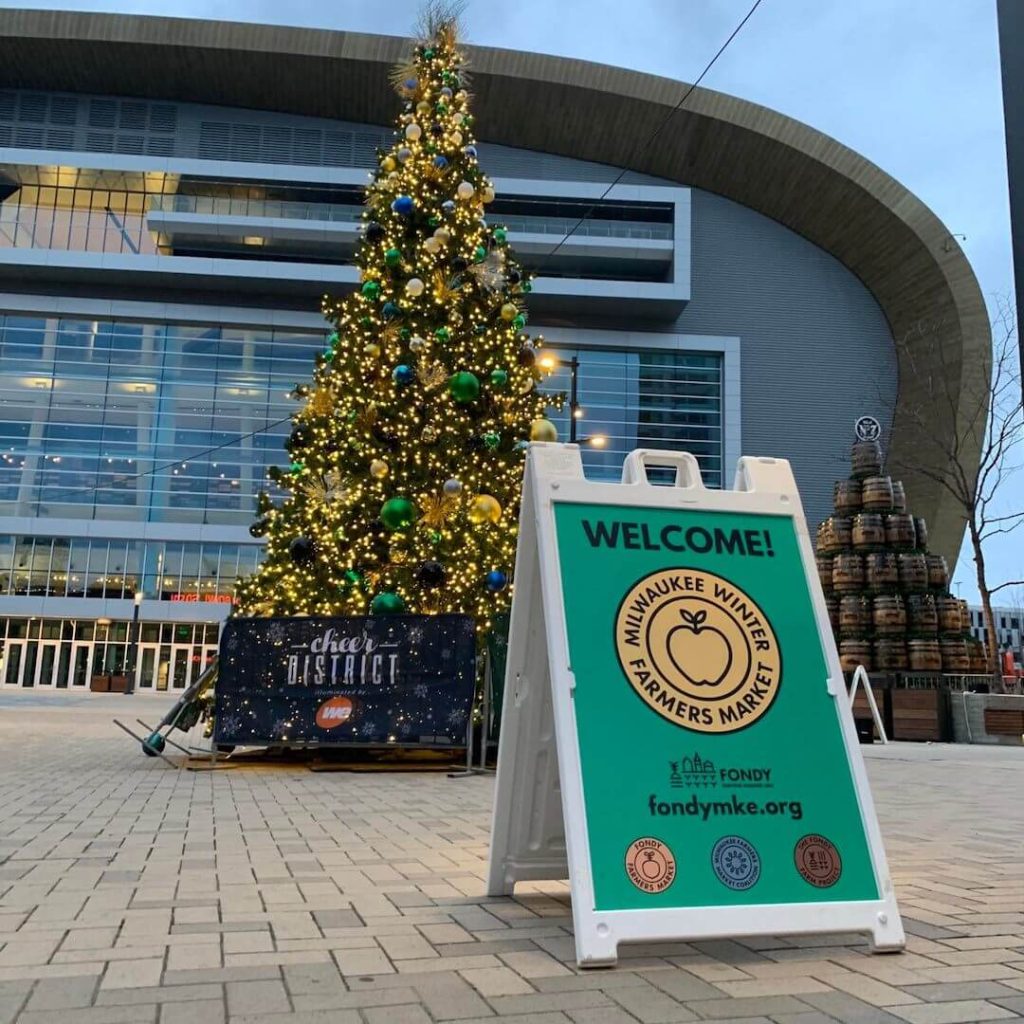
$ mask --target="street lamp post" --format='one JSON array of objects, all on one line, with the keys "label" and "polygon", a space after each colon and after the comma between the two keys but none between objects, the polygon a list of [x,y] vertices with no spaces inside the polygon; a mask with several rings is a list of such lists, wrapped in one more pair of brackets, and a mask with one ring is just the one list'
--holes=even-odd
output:
[{"label": "street lamp post", "polygon": [[140,608],[144,595],[142,591],[137,591],[134,595],[133,617],[131,627],[128,671],[126,672],[127,680],[124,693],[129,694],[134,694],[135,688],[135,680],[137,665],[137,658],[139,635],[139,620]]}]

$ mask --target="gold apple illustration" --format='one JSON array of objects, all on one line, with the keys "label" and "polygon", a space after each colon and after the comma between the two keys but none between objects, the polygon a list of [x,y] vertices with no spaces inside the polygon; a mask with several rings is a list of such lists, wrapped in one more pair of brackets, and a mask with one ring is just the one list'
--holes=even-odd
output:
[{"label": "gold apple illustration", "polygon": [[669,657],[677,671],[696,686],[718,686],[727,675],[732,665],[733,657],[731,646],[725,635],[717,628],[706,624],[707,612],[703,610],[693,612],[681,608],[680,615],[682,622],[667,632],[666,641]]}]

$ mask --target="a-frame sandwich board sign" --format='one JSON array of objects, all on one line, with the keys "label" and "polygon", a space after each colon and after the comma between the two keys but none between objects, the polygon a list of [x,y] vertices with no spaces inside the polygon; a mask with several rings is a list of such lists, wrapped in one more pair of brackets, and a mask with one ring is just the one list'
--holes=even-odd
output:
[{"label": "a-frame sandwich board sign", "polygon": [[[583,967],[615,963],[620,942],[823,932],[865,932],[876,950],[901,950],[904,936],[800,499],[788,462],[779,459],[741,458],[733,491],[704,489],[696,460],[691,454],[636,450],[626,459],[622,484],[586,481],[575,445],[535,444],[528,451],[520,523],[488,880],[490,895],[510,894],[518,881],[569,879],[578,963]],[[654,486],[646,473],[654,464],[675,469],[675,486]]]}]

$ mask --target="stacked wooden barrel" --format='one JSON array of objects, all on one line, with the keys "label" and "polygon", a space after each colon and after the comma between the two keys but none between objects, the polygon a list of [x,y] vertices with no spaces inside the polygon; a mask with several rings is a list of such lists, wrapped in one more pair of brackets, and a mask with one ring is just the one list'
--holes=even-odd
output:
[{"label": "stacked wooden barrel", "polygon": [[852,476],[834,484],[834,514],[819,526],[817,536],[817,565],[844,671],[852,671],[860,664],[870,671],[968,674],[986,671],[984,648],[971,636],[967,605],[949,594],[949,571],[944,558],[928,551],[926,522],[908,512],[903,484],[883,474],[881,447],[877,441],[855,441],[851,454]]}]

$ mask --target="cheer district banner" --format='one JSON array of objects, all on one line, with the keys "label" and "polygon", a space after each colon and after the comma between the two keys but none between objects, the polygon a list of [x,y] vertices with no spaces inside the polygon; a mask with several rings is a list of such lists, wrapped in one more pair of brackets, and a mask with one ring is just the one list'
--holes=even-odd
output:
[{"label": "cheer district banner", "polygon": [[214,740],[221,745],[316,744],[321,745],[461,746],[464,742],[475,687],[475,643],[473,619],[463,615],[393,615],[376,617],[235,619],[226,624],[221,643],[216,694]]}]

